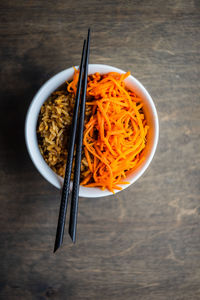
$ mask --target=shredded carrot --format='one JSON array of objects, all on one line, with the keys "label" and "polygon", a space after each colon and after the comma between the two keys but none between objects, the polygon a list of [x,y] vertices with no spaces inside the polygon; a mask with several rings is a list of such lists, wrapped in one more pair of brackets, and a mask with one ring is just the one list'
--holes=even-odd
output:
[{"label": "shredded carrot", "polygon": [[[124,80],[130,75],[130,71],[124,74],[120,74],[115,72],[102,75],[98,73],[88,76],[87,93],[87,100],[86,105],[92,105],[92,115],[89,120],[85,125],[83,141],[85,156],[87,160],[89,169],[87,175],[81,184],[88,187],[99,187],[103,190],[106,188],[112,192],[123,189],[120,185],[130,183],[123,180],[140,165],[144,159],[143,151],[146,145],[146,138],[149,128],[143,110],[143,106],[142,99],[133,92],[126,88]],[[68,92],[76,94],[78,79],[78,71],[75,69],[73,80],[68,84]]]}]

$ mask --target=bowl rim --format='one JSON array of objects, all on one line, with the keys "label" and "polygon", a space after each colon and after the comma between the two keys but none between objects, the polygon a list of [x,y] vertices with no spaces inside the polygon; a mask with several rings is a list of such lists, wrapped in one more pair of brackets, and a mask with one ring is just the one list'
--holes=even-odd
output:
[{"label": "bowl rim", "polygon": [[[53,76],[42,85],[33,98],[30,104],[26,115],[25,124],[25,140],[27,149],[30,157],[32,161],[36,168],[43,177],[49,182],[57,188],[61,190],[63,179],[54,172],[48,165],[45,161],[41,154],[38,146],[37,139],[36,129],[38,118],[39,112],[42,105],[53,91],[54,91],[68,78],[72,77],[74,72],[74,68],[70,67],[58,73]],[[125,185],[121,185],[122,191],[127,188],[139,179],[144,173],[150,164],[154,156],[157,147],[159,136],[159,127],[158,116],[156,108],[152,98],[146,89],[139,80],[137,80],[134,76],[130,75],[131,80],[136,84],[138,88],[144,95],[151,107],[154,117],[154,127],[155,131],[153,145],[150,151],[150,154],[141,168],[130,182],[130,184]],[[95,198],[113,195],[113,193],[107,190],[102,191],[101,189],[97,188],[89,188],[80,186],[79,195],[81,197]],[[120,73],[125,73],[125,71],[115,67],[109,65],[101,64],[89,64],[89,69],[88,74],[91,74],[95,72],[99,72],[103,74],[113,71]],[[115,194],[121,191],[119,190],[115,190]],[[92,70],[94,69],[99,69],[93,72]]]}]

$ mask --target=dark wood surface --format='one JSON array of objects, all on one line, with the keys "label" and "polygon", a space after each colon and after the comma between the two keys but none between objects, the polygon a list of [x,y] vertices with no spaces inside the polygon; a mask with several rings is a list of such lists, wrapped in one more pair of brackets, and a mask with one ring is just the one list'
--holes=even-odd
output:
[{"label": "dark wood surface", "polygon": [[[70,300],[87,299],[140,299],[144,300],[171,299],[200,299],[200,115],[200,99],[199,95],[200,81],[200,4],[198,0],[112,1],[83,0],[33,1],[8,1],[1,1],[1,36],[0,41],[1,55],[0,145],[0,299],[66,299]],[[148,170],[136,183],[120,194],[100,199],[80,199],[78,223],[78,236],[77,242],[74,246],[66,233],[63,247],[54,255],[53,249],[60,198],[60,192],[44,180],[34,167],[28,155],[24,140],[24,123],[26,112],[33,96],[42,84],[54,74],[73,65],[79,64],[83,39],[86,35],[88,26],[91,26],[92,34],[90,63],[104,63],[128,70],[146,86],[154,100],[159,114],[160,136],[158,148],[154,159]]]}]

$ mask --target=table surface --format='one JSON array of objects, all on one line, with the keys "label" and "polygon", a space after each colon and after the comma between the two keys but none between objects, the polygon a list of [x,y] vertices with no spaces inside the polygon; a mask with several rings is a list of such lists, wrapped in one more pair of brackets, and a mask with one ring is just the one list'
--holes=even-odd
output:
[{"label": "table surface", "polygon": [[[167,1],[163,0],[147,1],[95,0],[75,1],[3,0],[0,5],[1,23],[0,43],[1,47],[0,152],[0,253],[1,260],[0,277],[0,299],[66,299],[70,300],[83,299],[200,299],[200,138],[200,101],[199,96],[200,80],[200,2],[183,0]],[[79,204],[78,229],[77,243],[73,245],[66,233],[63,246],[57,253],[53,255],[53,249],[60,198],[59,191],[42,178],[33,165],[26,150],[24,139],[24,124],[26,112],[33,96],[42,84],[56,73],[73,65],[79,64],[82,42],[90,25],[92,32],[90,63],[99,63],[111,65],[128,70],[143,83],[150,93],[158,110],[160,129],[159,143],[155,157],[149,168],[137,182],[126,190],[116,195],[98,199],[81,198]]]}]

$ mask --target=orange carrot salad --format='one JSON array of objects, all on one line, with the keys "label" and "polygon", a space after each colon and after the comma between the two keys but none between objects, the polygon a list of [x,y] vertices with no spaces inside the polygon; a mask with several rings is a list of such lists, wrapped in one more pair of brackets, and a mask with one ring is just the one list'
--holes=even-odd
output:
[{"label": "orange carrot salad", "polygon": [[[92,105],[92,114],[89,120],[85,125],[83,141],[83,147],[89,168],[87,175],[80,184],[87,187],[99,187],[103,190],[107,188],[110,191],[114,193],[115,189],[121,190],[121,184],[128,184],[129,182],[125,181],[126,176],[134,170],[141,162],[144,158],[142,154],[146,144],[146,137],[148,129],[142,107],[143,107],[142,100],[134,92],[127,89],[125,85],[124,80],[130,75],[130,71],[125,74],[121,74],[113,72],[103,75],[98,73],[88,76],[87,93],[87,100],[86,105]],[[68,92],[76,93],[78,78],[78,72],[75,68],[74,78],[68,86]]]}]

